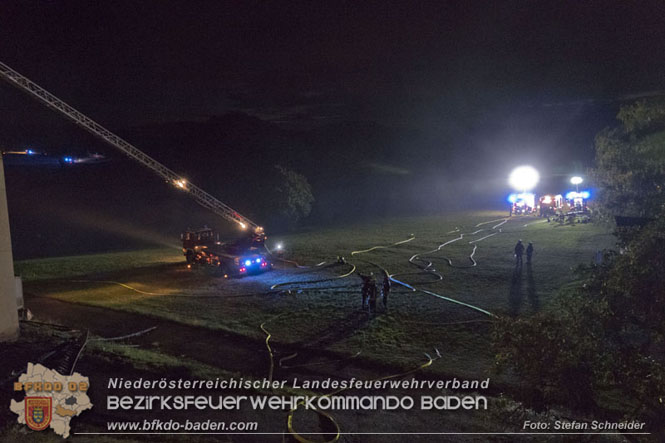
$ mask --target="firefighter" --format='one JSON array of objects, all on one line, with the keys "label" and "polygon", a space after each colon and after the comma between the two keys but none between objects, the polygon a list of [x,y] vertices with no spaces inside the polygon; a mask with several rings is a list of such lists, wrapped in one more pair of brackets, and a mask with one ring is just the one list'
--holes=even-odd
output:
[{"label": "firefighter", "polygon": [[373,275],[371,273],[369,280],[369,294],[368,292],[369,300],[369,310],[370,314],[376,314],[377,291],[377,287],[376,282]]},{"label": "firefighter", "polygon": [[360,274],[362,281],[361,298],[362,296],[362,309],[363,311],[367,309],[370,289],[369,288],[370,285],[369,276],[367,276]]},{"label": "firefighter", "polygon": [[517,243],[514,249],[514,251],[516,259],[516,266],[521,266],[522,264],[522,256],[524,251],[524,247],[521,238]]},{"label": "firefighter", "polygon": [[384,272],[384,276],[382,284],[382,300],[384,308],[384,310],[387,310],[388,300],[389,294],[391,287],[391,283],[390,278],[387,272]]},{"label": "firefighter", "polygon": [[513,205],[512,203],[509,207],[509,217],[512,217],[513,211]]},{"label": "firefighter", "polygon": [[532,260],[532,255],[534,250],[533,243],[531,242],[529,242],[527,248],[526,247],[527,264],[530,264]]}]

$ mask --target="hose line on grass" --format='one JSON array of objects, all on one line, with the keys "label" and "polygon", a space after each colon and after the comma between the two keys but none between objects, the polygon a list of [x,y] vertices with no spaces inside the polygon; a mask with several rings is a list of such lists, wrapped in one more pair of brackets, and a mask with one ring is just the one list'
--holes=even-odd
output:
[{"label": "hose line on grass", "polygon": [[[269,380],[272,381],[274,373],[274,354],[270,344],[270,339],[272,335],[266,328],[267,323],[278,318],[287,313],[282,313],[263,322],[260,326],[261,330],[266,334],[265,344],[269,355]],[[354,273],[356,269],[356,265],[350,264],[352,268],[350,271],[342,275],[324,279],[305,281],[295,281],[280,283],[271,286],[271,289],[294,284],[310,284],[336,280],[347,277]],[[295,439],[301,443],[316,443],[299,435],[293,428],[292,419],[295,411],[298,405],[290,411],[287,420],[287,427],[290,433]],[[408,239],[399,241],[389,245],[382,245],[376,246],[363,250],[351,251],[352,256],[380,249],[384,249],[400,245],[414,240],[415,236],[411,235]],[[332,443],[337,441],[341,434],[340,426],[331,414],[317,409],[314,409],[317,414],[326,419],[333,424],[336,430],[335,437],[326,443]],[[364,334],[363,343],[360,350],[351,357],[332,361],[333,363],[352,359],[358,357],[361,353],[364,347],[366,336]],[[294,367],[312,366],[322,364],[329,364],[331,361],[317,363],[291,366],[284,366],[285,370]],[[281,368],[283,362],[296,357],[297,353],[282,358],[279,363]],[[429,366],[432,362],[431,357],[429,362],[415,370]],[[333,395],[334,393],[324,395],[327,396]],[[399,376],[400,374],[394,375]]]},{"label": "hose line on grass", "polygon": [[501,218],[493,220],[492,220],[479,223],[475,225],[475,227],[479,227],[487,224],[492,223],[499,221],[502,222],[500,225],[505,223],[510,219],[506,218]]},{"label": "hose line on grass", "polygon": [[[439,351],[435,349],[437,356],[433,358],[427,353],[423,354],[428,358],[426,362],[416,367],[405,372],[385,376],[368,381],[375,382],[406,376],[431,366],[435,360],[441,358]],[[296,439],[300,443],[319,443],[304,437],[295,430],[293,424],[293,416],[299,405],[304,405],[304,401],[299,401],[293,409],[290,410],[287,419],[287,428],[292,437]],[[313,407],[314,411],[322,417],[326,418],[335,426],[336,430],[335,436],[331,439],[324,442],[326,443],[333,443],[340,439],[341,433],[341,429],[334,417],[330,414]],[[350,387],[345,387],[320,396],[319,398],[331,397],[344,391],[351,389]]]},{"label": "hose line on grass", "polygon": [[98,280],[70,280],[70,282],[79,283],[91,283],[108,284],[112,284],[120,286],[133,291],[144,295],[163,296],[167,296],[172,294],[155,293],[143,291],[129,285],[119,282],[114,281]]},{"label": "hose line on grass", "polygon": [[272,336],[270,332],[265,328],[266,323],[284,314],[279,314],[279,315],[267,320],[260,325],[260,329],[266,334],[265,343],[267,349],[269,354],[269,373],[268,377],[270,383],[273,379],[274,363],[274,355],[271,347],[269,341]]},{"label": "hose line on grass", "polygon": [[[265,342],[269,355],[270,364],[269,365],[269,379],[272,380],[274,369],[274,354],[269,342],[272,335],[265,327],[265,325],[281,316],[287,313],[282,313],[265,321],[260,325],[260,329],[266,334],[266,338]],[[299,284],[310,284],[336,280],[347,277],[354,273],[356,269],[355,265],[348,263],[353,267],[350,271],[342,275],[329,278],[305,281],[294,281],[279,283],[271,286],[270,290],[283,286]],[[412,235],[408,239],[399,241],[389,245],[375,246],[364,250],[352,251],[351,256],[379,249],[384,249],[400,245],[412,241],[416,237]],[[361,349],[355,354],[352,357],[335,361],[344,361],[352,358],[356,358],[362,351],[362,346]],[[283,361],[295,357],[291,356],[282,360]]]},{"label": "hose line on grass", "polygon": [[303,281],[289,281],[275,284],[270,287],[271,290],[281,287],[292,285],[303,284],[311,284],[318,283],[340,279],[345,278],[349,276],[354,273],[356,269],[355,265],[349,263],[351,266],[351,270],[341,275],[333,277],[323,279]]},{"label": "hose line on grass", "polygon": [[367,249],[353,251],[349,254],[352,256],[360,254],[369,252],[380,249],[386,249],[403,244],[410,242],[415,239],[415,235],[410,233],[410,238],[396,242],[388,245],[384,245],[374,246]]},{"label": "hose line on grass", "polygon": [[[420,273],[406,273],[392,274],[385,268],[375,263],[367,261],[380,269],[394,282],[415,292],[422,292],[426,294],[431,295],[446,301],[466,307],[491,317],[497,317],[488,311],[477,306],[454,299],[434,292],[419,288],[396,278],[397,276],[412,275],[416,275]],[[436,249],[422,253],[413,255],[408,261],[417,266],[424,272],[436,277],[436,281],[442,280],[443,276],[437,272],[433,267],[433,263],[419,257],[422,255],[433,253],[438,251],[445,246],[456,241],[463,239],[465,235],[472,235],[482,231],[481,229],[470,234],[462,234],[457,238],[448,241],[440,245]],[[472,263],[471,267],[478,265],[473,257],[477,248],[474,244],[473,250],[469,257]],[[421,261],[426,263],[423,268],[414,261]],[[451,260],[446,258],[450,266],[457,267],[453,265]],[[483,238],[492,237],[490,235]]]},{"label": "hose line on grass", "polygon": [[[368,260],[363,260],[381,269],[391,280],[408,288],[414,291],[419,291],[471,308],[491,317],[495,315],[481,308],[428,291],[416,288],[408,284],[395,279],[384,267]],[[289,413],[287,419],[287,428],[290,434],[300,443],[317,443],[312,440],[310,440],[297,433],[293,426],[293,416],[299,405],[304,404],[300,401]],[[332,423],[335,427],[336,431],[336,436],[324,443],[335,443],[340,437],[341,433],[341,429],[334,417],[326,412],[314,409],[315,412]],[[371,381],[379,381],[407,375],[430,366],[434,360],[430,355],[424,354],[428,357],[428,361],[414,369],[403,373],[385,376]],[[412,235],[409,239],[405,240],[386,246],[375,246],[364,250],[352,251],[351,255],[353,256],[405,243],[413,240],[416,237]],[[324,395],[321,397],[327,397],[341,392],[349,388],[344,388]],[[475,254],[476,246],[475,247],[470,257],[473,261],[473,254]],[[456,241],[463,238],[465,234],[461,234],[459,238],[453,241]],[[439,351],[437,350],[437,358],[441,357]],[[444,244],[439,249],[447,244],[451,243],[452,241]],[[459,228],[455,230],[450,232],[458,232]],[[482,231],[480,230],[475,233]]]},{"label": "hose line on grass", "polygon": [[[415,292],[422,292],[449,302],[466,307],[481,313],[491,318],[496,318],[496,315],[484,309],[434,292],[419,288],[395,278],[396,275],[411,275],[413,274],[390,274],[386,268],[378,264],[365,259],[360,259],[380,269],[393,281]],[[413,255],[408,261],[424,271],[438,276],[437,281],[444,278],[433,269],[433,263],[422,259],[421,256],[439,251],[448,244],[461,240],[466,236],[475,235],[487,229],[479,229],[470,233],[461,233],[459,237],[445,242],[432,251]],[[477,243],[492,237],[502,232],[501,226],[509,222],[508,217],[479,223],[474,227],[478,227],[488,224],[498,222],[490,228],[490,231],[499,230],[467,243],[473,244],[473,249],[468,258],[472,263],[471,267],[477,266],[474,256],[477,250]],[[293,425],[293,416],[295,412],[304,402],[299,402],[289,413],[287,419],[287,428],[291,436],[300,443],[317,443],[298,434]],[[314,409],[315,412],[333,424],[336,430],[335,436],[324,443],[334,443],[341,437],[341,428],[333,416],[324,411]],[[425,354],[428,359],[425,363],[407,372],[385,376],[371,381],[379,381],[404,376],[423,369],[431,365],[434,360],[430,355]],[[409,239],[385,246],[376,246],[362,250],[352,251],[350,256],[355,256],[377,250],[394,246],[412,241],[416,237],[412,235]],[[489,322],[493,320],[477,320],[465,322],[449,323],[450,324],[464,324],[474,322]],[[280,367],[283,362],[296,357],[297,352],[280,360]],[[337,394],[349,388],[345,388],[320,396],[325,397]],[[270,375],[272,380],[272,372],[274,365],[272,353],[269,348],[271,359]],[[421,268],[415,261],[422,261],[427,263]],[[457,227],[453,230],[446,234],[456,233],[461,230]],[[455,267],[450,259],[446,258],[450,266]],[[442,356],[436,349],[437,359]],[[264,323],[261,328],[268,334],[264,327]],[[351,358],[358,357],[359,352]],[[266,340],[267,346],[270,335]],[[332,279],[321,280],[327,281]]]},{"label": "hose line on grass", "polygon": [[92,341],[116,341],[134,337],[142,335],[150,332],[158,328],[157,326],[153,326],[137,332],[132,333],[114,337],[105,337],[89,338],[89,329],[86,333],[86,338],[81,346],[71,367],[71,371],[69,375],[73,375],[75,367],[88,343]]},{"label": "hose line on grass", "polygon": [[[311,284],[318,283],[340,279],[347,277],[353,274],[356,270],[356,265],[349,263],[353,268],[345,274],[333,277],[322,279],[306,281],[292,281],[274,284],[270,289],[276,289],[276,288],[290,285],[307,284]],[[351,251],[350,255],[353,256],[363,253],[368,252],[379,249],[385,249],[400,245],[411,241],[416,238],[412,233],[411,237],[405,240],[402,240],[389,245],[384,245],[374,246],[364,250]]]},{"label": "hose line on grass", "polygon": [[[491,317],[497,316],[483,309],[433,292],[418,288],[394,278],[397,274],[391,274],[383,267],[367,260],[363,260],[379,268],[386,273],[392,281],[401,285],[415,292],[419,291],[475,310]],[[266,324],[286,314],[282,313],[263,322],[260,327],[266,335],[265,343],[270,359],[269,380],[272,381],[274,369],[274,355],[270,343],[272,335],[266,328]],[[428,360],[415,368],[402,373],[385,376],[371,381],[378,381],[405,376],[428,367],[441,356],[437,350],[437,358],[432,358],[429,354],[425,354]],[[287,419],[287,427],[290,434],[298,441],[302,443],[317,443],[297,433],[293,426],[293,416],[298,407],[304,403],[300,401],[289,413]],[[84,280],[70,280],[79,283],[98,283],[115,284],[144,295],[156,295],[160,296],[169,295],[144,291],[123,283],[112,281]],[[139,332],[118,337],[92,339],[86,338],[79,351],[72,367],[72,372],[87,343],[94,340],[119,340],[150,332],[154,327]],[[271,289],[292,284],[303,284],[316,283],[335,280],[347,277],[355,272],[356,266],[351,263],[352,269],[343,275],[325,279],[299,282],[286,282],[273,285]],[[463,239],[465,235],[474,235],[485,230],[480,229],[472,233],[462,234],[457,238],[444,243],[434,250],[412,256],[408,261],[414,263],[421,256],[430,253],[438,252],[442,248],[449,244]],[[341,436],[341,428],[332,415],[317,409],[313,409],[316,413],[327,419],[334,425],[336,430],[335,437],[325,443],[335,443]],[[354,256],[380,249],[388,248],[406,243],[416,239],[413,235],[409,238],[386,246],[376,246],[362,250],[352,251],[350,255]],[[477,248],[476,243],[499,234],[495,232],[468,243],[474,245],[473,251],[469,256],[473,267],[477,264],[473,257]],[[501,222],[491,227],[491,231],[507,223],[508,219],[498,219],[477,224],[476,227],[495,222]],[[309,365],[282,366],[281,363],[295,357],[297,353],[280,360],[280,366],[286,369]],[[426,266],[422,270],[426,272],[436,273],[431,262],[427,262]],[[320,396],[329,397],[351,388],[345,388]],[[281,260],[295,264],[298,268],[306,268],[294,262],[287,260]],[[349,358],[355,358],[362,353],[362,349]],[[458,233],[460,229],[456,228],[446,234]],[[310,268],[318,268],[326,263],[322,262]],[[525,227],[531,224],[543,222],[543,221],[524,224]],[[452,266],[452,261],[448,259],[448,264]]]},{"label": "hose line on grass", "polygon": [[[443,279],[443,276],[437,272],[433,267],[433,262],[426,260],[420,257],[430,254],[438,252],[444,247],[450,244],[461,240],[466,236],[474,235],[486,230],[484,229],[479,229],[470,233],[461,233],[458,237],[443,243],[433,250],[413,255],[408,261],[415,265],[423,271],[437,277],[437,281]],[[405,273],[399,274],[388,275],[391,280],[415,292],[418,291],[431,295],[446,301],[466,307],[486,315],[495,319],[496,315],[482,308],[430,291],[421,288],[417,288],[410,284],[396,279],[395,276],[400,275],[415,275],[412,273]],[[501,230],[498,231],[467,243],[475,245],[468,259],[473,263],[468,267],[476,267],[477,263],[474,258],[477,248],[477,243],[498,234]],[[492,231],[507,223],[508,219],[504,219],[498,219],[479,223],[474,227],[479,227],[491,223],[500,222],[492,227]],[[450,267],[460,268],[463,266],[455,266],[450,258],[444,257]],[[459,232],[459,227],[454,230],[448,233]],[[424,266],[418,264],[417,261],[424,263]]]},{"label": "hose line on grass", "polygon": [[[433,262],[425,260],[420,256],[425,256],[434,253],[439,252],[441,249],[449,244],[456,242],[463,239],[465,235],[474,235],[484,230],[480,229],[471,233],[461,233],[458,237],[445,242],[432,250],[421,253],[415,254],[407,260],[411,263],[422,269],[423,272],[429,273],[437,277],[436,281],[443,279],[443,276],[437,273],[433,266]],[[476,266],[476,262],[473,258],[476,249],[475,247],[469,257],[472,263],[472,266]],[[453,265],[452,260],[448,258],[443,257],[451,267],[462,267]],[[417,261],[425,263],[423,267],[419,266],[416,262]]]}]

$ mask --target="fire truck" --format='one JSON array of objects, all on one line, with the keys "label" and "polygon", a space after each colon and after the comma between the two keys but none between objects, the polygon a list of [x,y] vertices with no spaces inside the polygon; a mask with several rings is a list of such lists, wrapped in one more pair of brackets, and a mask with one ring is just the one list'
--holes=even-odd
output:
[{"label": "fire truck", "polygon": [[536,209],[535,204],[535,194],[526,192],[517,194],[515,193],[509,195],[508,200],[512,206],[511,213],[518,215],[525,215],[533,213]]},{"label": "fire truck", "polygon": [[566,199],[572,211],[579,213],[584,213],[588,212],[587,203],[590,197],[590,191],[580,191],[582,192],[575,191],[571,191],[566,194]]},{"label": "fire truck", "polygon": [[239,277],[263,272],[272,269],[273,265],[269,254],[264,245],[265,236],[253,234],[243,237],[235,242],[223,243],[219,241],[219,233],[207,226],[196,230],[189,229],[181,234],[183,252],[190,267],[194,264],[209,265],[219,268],[220,274],[226,278]]},{"label": "fire truck", "polygon": [[[51,109],[58,112],[127,156],[151,170],[167,183],[180,191],[187,193],[199,204],[230,222],[235,223],[243,232],[244,236],[241,240],[230,243],[220,243],[218,233],[209,228],[188,231],[182,234],[183,250],[189,266],[195,263],[208,264],[219,267],[225,276],[244,275],[263,271],[272,268],[272,263],[269,259],[269,254],[263,243],[266,237],[263,228],[213,196],[93,120],[0,61],[0,78],[9,83]],[[72,157],[63,157],[65,164],[77,163],[80,159]],[[17,154],[31,156],[36,153],[30,149]]]},{"label": "fire truck", "polygon": [[552,216],[556,215],[557,211],[563,208],[564,201],[562,195],[554,195],[548,194],[540,197],[538,205],[539,211],[539,216],[544,217]]}]

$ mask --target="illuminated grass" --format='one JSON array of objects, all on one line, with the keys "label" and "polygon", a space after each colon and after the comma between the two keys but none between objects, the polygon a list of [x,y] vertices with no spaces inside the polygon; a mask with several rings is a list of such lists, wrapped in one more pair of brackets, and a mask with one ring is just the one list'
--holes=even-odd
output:
[{"label": "illuminated grass", "polygon": [[[286,344],[332,351],[348,357],[363,349],[361,358],[406,368],[437,348],[445,357],[427,371],[457,374],[461,376],[486,376],[492,365],[488,318],[476,312],[429,295],[394,286],[388,313],[383,313],[379,302],[379,315],[368,322],[360,311],[360,279],[355,275],[345,279],[307,286],[300,293],[296,285],[290,293],[266,293],[277,278],[302,277],[302,270],[291,269],[240,280],[227,281],[201,272],[184,272],[180,265],[109,273],[102,276],[104,280],[117,280],[154,295],[141,294],[113,284],[85,283],[74,284],[64,281],[34,281],[25,286],[29,292],[72,302],[128,311],[208,328],[226,330],[260,340],[265,336],[258,326],[269,319],[266,328],[273,334],[272,342],[277,346]],[[309,264],[335,260],[340,254],[358,266],[359,272],[378,272],[378,268],[362,260],[369,260],[387,268],[392,273],[417,272],[418,268],[407,262],[412,255],[433,249],[443,242],[458,237],[459,233],[446,234],[457,227],[466,234],[481,228],[488,230],[449,245],[429,257],[444,279],[437,282],[426,275],[408,275],[398,278],[419,287],[480,307],[498,315],[529,315],[539,310],[547,310],[556,293],[577,278],[573,270],[579,263],[591,263],[597,250],[613,246],[615,239],[599,226],[590,224],[564,225],[541,223],[523,226],[541,220],[534,217],[514,217],[501,227],[502,232],[479,242],[475,256],[478,266],[470,267],[468,256],[474,248],[468,242],[497,231],[490,230],[494,223],[476,227],[478,223],[505,217],[505,213],[468,213],[437,217],[406,218],[305,232],[269,239],[284,242],[286,258]],[[521,274],[514,278],[513,246],[520,237],[524,242],[533,241],[535,246],[534,262],[530,270],[525,264]],[[351,257],[350,251],[391,243],[408,238],[413,233],[417,239],[400,246]],[[183,259],[170,251],[163,258],[154,250],[132,262],[144,266],[152,253],[156,264]],[[312,274],[318,278],[343,274],[343,265]],[[90,268],[101,271],[111,254],[106,254]],[[37,268],[28,268],[36,280],[44,279]],[[442,257],[449,257],[458,268],[451,268]]]},{"label": "illuminated grass", "polygon": [[182,254],[179,249],[159,248],[133,251],[61,257],[25,260],[15,262],[15,273],[21,276],[24,282],[47,279],[64,278],[87,275],[102,272],[109,272],[155,265],[172,263],[182,261]]}]

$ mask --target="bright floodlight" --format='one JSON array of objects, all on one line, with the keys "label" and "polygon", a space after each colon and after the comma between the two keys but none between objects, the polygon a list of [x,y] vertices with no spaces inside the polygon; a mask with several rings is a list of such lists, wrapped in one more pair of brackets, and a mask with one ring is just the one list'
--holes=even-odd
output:
[{"label": "bright floodlight", "polygon": [[575,176],[570,179],[571,184],[578,185],[582,183],[583,182],[583,178],[578,176]]},{"label": "bright floodlight", "polygon": [[525,192],[535,187],[539,180],[539,174],[537,170],[530,166],[521,166],[514,169],[509,176],[509,184],[517,190]]}]

